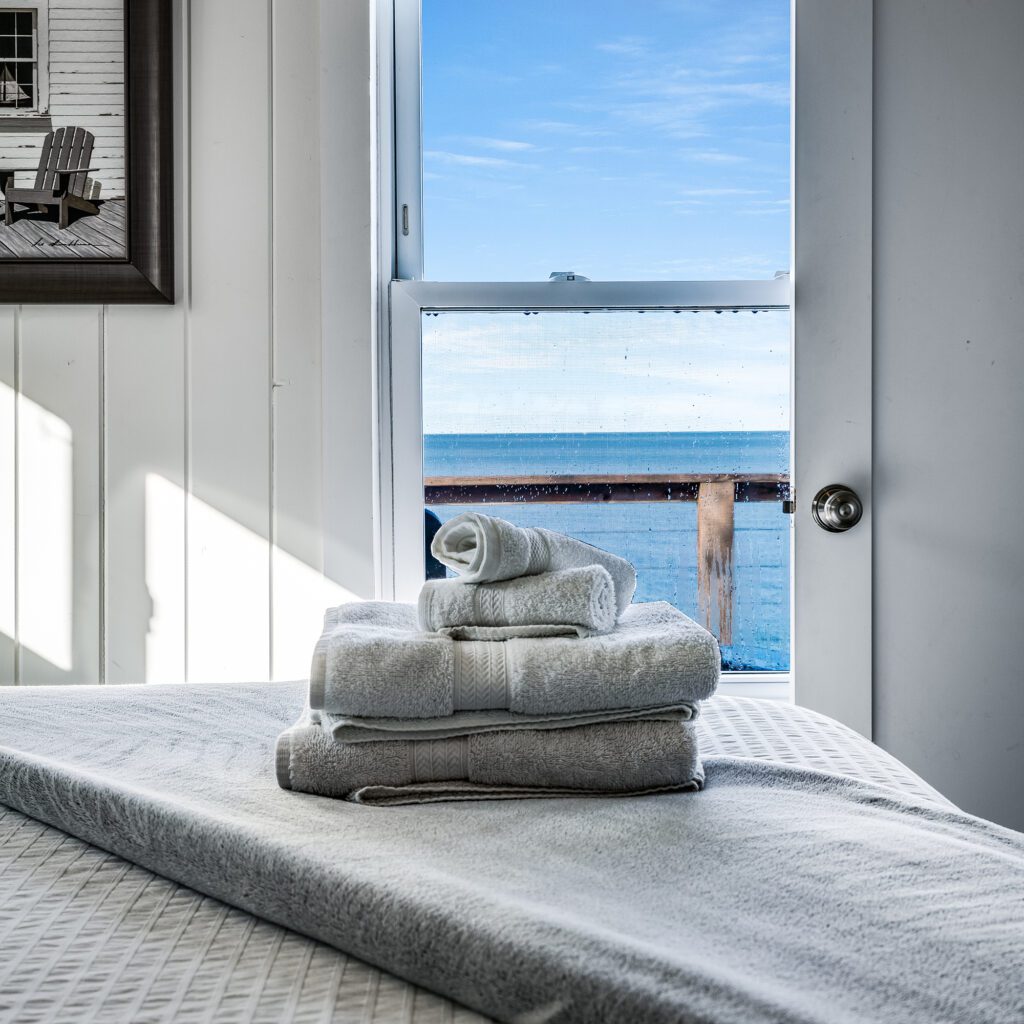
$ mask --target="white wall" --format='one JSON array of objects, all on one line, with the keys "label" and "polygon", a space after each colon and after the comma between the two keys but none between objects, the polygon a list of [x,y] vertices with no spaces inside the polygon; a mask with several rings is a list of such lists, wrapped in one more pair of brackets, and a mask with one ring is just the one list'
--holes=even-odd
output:
[{"label": "white wall", "polygon": [[[178,41],[176,103],[178,301],[174,307],[0,307],[0,682],[12,683],[112,682],[293,677],[305,675],[323,607],[351,595],[372,596],[372,410],[373,294],[370,274],[369,3],[330,4],[325,26],[317,0],[183,0],[174,6]],[[345,414],[331,421],[325,458],[357,476],[324,518],[323,365],[337,362],[339,347],[350,364],[333,382],[330,398]],[[333,313],[321,316],[321,215],[333,240],[327,259],[354,252],[367,270],[348,277],[332,272]],[[347,141],[350,164],[334,173],[321,201],[320,126],[321,105],[330,106],[337,136]],[[331,87],[351,100],[321,99],[320,45],[337,54]],[[332,551],[329,581],[323,577],[325,538],[345,537]]]},{"label": "white wall", "polygon": [[1024,56],[1024,4],[1017,0],[884,0],[875,4],[875,438],[875,693],[875,738],[964,808],[1024,830],[1024,491]]}]

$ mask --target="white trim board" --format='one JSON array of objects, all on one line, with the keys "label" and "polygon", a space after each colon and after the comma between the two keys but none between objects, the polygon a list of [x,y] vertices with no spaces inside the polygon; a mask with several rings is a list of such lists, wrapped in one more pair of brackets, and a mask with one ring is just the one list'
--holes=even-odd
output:
[{"label": "white trim board", "polygon": [[[872,222],[873,0],[794,0],[793,57],[793,409],[795,517],[793,551],[793,675],[795,702],[831,716],[870,738],[872,734]],[[862,521],[848,533],[829,534],[814,524],[809,507],[818,489],[831,483],[846,483],[858,492],[866,509]]]}]

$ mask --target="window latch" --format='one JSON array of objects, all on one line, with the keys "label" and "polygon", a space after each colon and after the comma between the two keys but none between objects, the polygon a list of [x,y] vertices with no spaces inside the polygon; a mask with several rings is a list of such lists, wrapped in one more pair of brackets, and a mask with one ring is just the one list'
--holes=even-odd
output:
[{"label": "window latch", "polygon": [[571,271],[567,272],[552,272],[549,276],[549,282],[555,282],[590,281],[590,279],[582,275]]}]

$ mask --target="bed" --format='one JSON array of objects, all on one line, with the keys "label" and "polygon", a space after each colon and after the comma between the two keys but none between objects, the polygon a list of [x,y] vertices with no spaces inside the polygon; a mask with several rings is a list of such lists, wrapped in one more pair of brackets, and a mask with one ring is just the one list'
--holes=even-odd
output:
[{"label": "bed", "polygon": [[[489,1018],[316,941],[172,881],[8,807],[0,810],[0,1020],[24,1022],[77,1020],[198,1022],[203,1021],[361,1021],[374,1024],[483,1021]],[[739,758],[791,764],[856,779],[924,806],[954,810],[952,805],[900,762],[833,720],[783,703],[720,695],[707,703],[699,725],[704,758]]]}]

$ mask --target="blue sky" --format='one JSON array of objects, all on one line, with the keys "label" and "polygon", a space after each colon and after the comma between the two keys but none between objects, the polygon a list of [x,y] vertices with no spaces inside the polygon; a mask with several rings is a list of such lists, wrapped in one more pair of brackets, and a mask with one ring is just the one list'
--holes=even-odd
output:
[{"label": "blue sky", "polygon": [[552,270],[573,270],[598,280],[766,278],[789,265],[789,0],[423,0],[424,194],[426,278],[438,280],[544,280]]},{"label": "blue sky", "polygon": [[[596,280],[764,279],[789,266],[789,0],[423,0],[423,68],[425,277],[434,280],[546,280],[550,271],[575,271]],[[427,433],[784,430],[789,426],[789,314],[692,314],[458,313],[423,319],[424,428]]]}]

